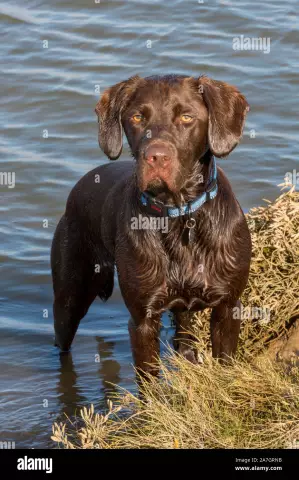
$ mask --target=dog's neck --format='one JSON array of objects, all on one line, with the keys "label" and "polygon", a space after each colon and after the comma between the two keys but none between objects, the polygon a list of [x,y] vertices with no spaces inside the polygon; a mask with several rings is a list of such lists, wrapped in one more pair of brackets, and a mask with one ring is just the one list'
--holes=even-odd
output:
[{"label": "dog's neck", "polygon": [[200,195],[205,191],[208,185],[211,173],[211,169],[213,168],[212,160],[213,156],[209,149],[193,166],[192,172],[190,174],[187,178],[183,187],[180,192],[180,199],[182,203],[186,203],[193,200]]}]

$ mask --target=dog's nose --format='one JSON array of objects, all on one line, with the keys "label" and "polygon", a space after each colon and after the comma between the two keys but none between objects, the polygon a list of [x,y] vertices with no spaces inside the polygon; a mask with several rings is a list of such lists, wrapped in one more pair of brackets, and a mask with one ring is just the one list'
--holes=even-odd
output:
[{"label": "dog's nose", "polygon": [[156,145],[152,145],[148,146],[145,152],[145,159],[148,164],[154,168],[160,167],[165,168],[170,163],[171,159],[171,154],[170,149],[166,146],[162,144],[154,144]]}]

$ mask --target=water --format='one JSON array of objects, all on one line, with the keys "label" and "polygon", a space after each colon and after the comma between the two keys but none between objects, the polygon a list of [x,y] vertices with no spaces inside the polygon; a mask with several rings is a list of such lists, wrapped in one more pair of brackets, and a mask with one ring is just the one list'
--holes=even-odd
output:
[{"label": "water", "polygon": [[[94,111],[99,95],[97,91],[137,73],[142,76],[165,73],[202,74],[237,85],[246,96],[251,106],[242,143],[230,157],[220,161],[244,210],[262,203],[262,198],[276,199],[285,174],[298,166],[298,137],[297,114],[299,109],[298,80],[299,61],[298,38],[299,19],[295,0],[254,2],[185,1],[179,0],[168,2],[149,0],[103,1],[96,3],[79,0],[29,0],[0,3],[2,94],[1,123],[1,172],[15,172],[15,189],[0,184],[0,260],[1,264],[0,315],[1,338],[0,343],[0,441],[15,441],[17,447],[51,448],[51,424],[62,418],[64,413],[71,415],[81,406],[93,402],[98,409],[102,408],[114,388],[110,382],[134,391],[132,361],[127,330],[128,314],[117,287],[108,304],[104,305],[97,299],[82,323],[74,342],[71,356],[60,356],[53,345],[52,290],[49,263],[49,251],[55,227],[63,212],[69,191],[81,176],[94,167],[107,161],[97,144],[97,121]],[[271,38],[271,52],[236,50],[232,48],[233,38],[241,36]],[[170,339],[172,333],[166,318],[162,336],[164,342]],[[130,158],[125,145],[122,159]]]}]

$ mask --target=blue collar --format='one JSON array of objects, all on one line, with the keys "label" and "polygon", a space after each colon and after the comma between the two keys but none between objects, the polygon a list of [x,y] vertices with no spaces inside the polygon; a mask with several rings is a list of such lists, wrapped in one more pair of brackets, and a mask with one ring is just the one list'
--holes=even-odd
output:
[{"label": "blue collar", "polygon": [[166,205],[162,202],[158,200],[147,192],[143,192],[140,199],[142,204],[146,209],[148,213],[155,216],[168,217],[177,217],[187,215],[189,215],[197,210],[207,201],[216,197],[218,189],[217,180],[217,168],[216,163],[214,157],[212,157],[212,163],[210,175],[208,184],[206,189],[200,196],[184,205],[178,208],[170,205]]}]

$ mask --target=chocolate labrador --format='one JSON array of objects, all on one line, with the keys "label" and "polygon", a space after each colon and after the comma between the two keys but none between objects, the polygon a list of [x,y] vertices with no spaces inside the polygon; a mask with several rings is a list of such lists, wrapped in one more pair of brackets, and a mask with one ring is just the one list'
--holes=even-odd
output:
[{"label": "chocolate labrador", "polygon": [[175,348],[193,363],[197,360],[190,332],[190,312],[211,308],[211,339],[213,356],[225,360],[236,352],[241,317],[237,314],[240,296],[247,282],[251,255],[251,240],[245,217],[222,169],[216,166],[214,157],[225,157],[235,148],[241,137],[246,115],[249,108],[245,98],[234,86],[202,76],[198,78],[176,75],[142,78],[136,76],[115,85],[105,91],[96,107],[99,123],[99,145],[109,159],[115,160],[121,155],[123,130],[126,135],[134,161],[110,162],[86,174],[71,191],[67,203],[66,210],[57,227],[52,246],[51,260],[55,300],[54,309],[56,344],[64,351],[69,349],[80,322],[97,295],[105,302],[112,294],[114,282],[114,269],[116,265],[122,297],[131,315],[129,327],[133,355],[136,366],[143,373],[158,374],[157,360],[159,353],[159,333],[161,313],[166,310],[173,312],[176,325]]}]

